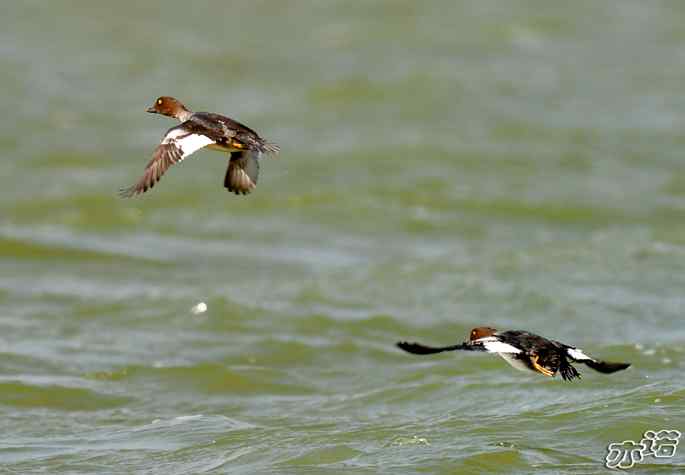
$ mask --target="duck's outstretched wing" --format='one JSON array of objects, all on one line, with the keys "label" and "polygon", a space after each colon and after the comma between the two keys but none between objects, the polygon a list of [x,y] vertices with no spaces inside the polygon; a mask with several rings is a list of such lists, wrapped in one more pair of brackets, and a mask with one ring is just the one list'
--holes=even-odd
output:
[{"label": "duck's outstretched wing", "polygon": [[568,357],[572,360],[586,365],[592,369],[601,373],[609,374],[626,369],[632,365],[630,363],[614,362],[609,362],[595,359],[587,355],[581,349],[570,347],[566,347]]},{"label": "duck's outstretched wing", "polygon": [[259,164],[258,160],[261,153],[257,151],[247,150],[246,151],[232,152],[231,155],[225,177],[224,186],[231,192],[238,194],[248,194],[256,187],[259,171]]},{"label": "duck's outstretched wing", "polygon": [[171,166],[181,161],[196,151],[216,141],[211,138],[195,131],[189,126],[190,120],[167,131],[159,146],[155,149],[152,159],[147,165],[141,178],[133,185],[127,188],[121,189],[119,193],[121,197],[131,197],[143,193],[154,186]]},{"label": "duck's outstretched wing", "polygon": [[495,337],[485,337],[456,345],[442,347],[431,347],[418,343],[400,342],[396,345],[405,351],[415,354],[431,354],[449,351],[461,350],[470,351],[483,351],[491,353],[503,353],[516,354],[521,353],[520,349],[507,343],[501,341]]},{"label": "duck's outstretched wing", "polygon": [[459,350],[476,351],[485,351],[485,349],[481,347],[475,347],[467,343],[443,347],[432,347],[413,342],[406,342],[402,341],[397,343],[396,346],[409,353],[421,355],[434,354],[443,352]]},{"label": "duck's outstretched wing", "polygon": [[626,369],[632,365],[630,363],[614,362],[609,362],[598,360],[593,360],[591,361],[584,361],[583,363],[594,370],[606,374],[610,374],[622,370]]}]

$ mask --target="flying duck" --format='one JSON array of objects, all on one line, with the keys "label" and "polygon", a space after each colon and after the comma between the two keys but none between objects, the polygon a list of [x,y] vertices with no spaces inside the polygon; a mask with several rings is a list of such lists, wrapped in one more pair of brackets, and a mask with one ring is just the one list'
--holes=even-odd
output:
[{"label": "flying duck", "polygon": [[583,363],[594,370],[606,374],[612,373],[629,368],[630,363],[616,363],[603,361],[592,358],[579,349],[526,331],[512,330],[500,332],[490,327],[477,327],[471,331],[469,341],[457,345],[442,347],[431,347],[416,343],[400,342],[396,345],[406,352],[422,355],[458,350],[481,351],[498,354],[516,369],[535,372],[552,377],[559,373],[564,380],[569,381],[575,378],[580,378],[578,371],[572,366],[571,362]]},{"label": "flying duck", "polygon": [[223,185],[231,192],[238,194],[248,194],[256,187],[259,169],[258,161],[262,154],[277,154],[280,150],[277,145],[266,141],[250,128],[223,115],[205,112],[192,112],[177,99],[167,96],[162,96],[157,99],[147,112],[164,115],[179,120],[181,124],[168,130],[157,147],[141,178],[133,185],[120,191],[121,197],[131,197],[145,192],[156,184],[169,167],[181,161],[198,150],[204,148],[230,153],[230,157]]}]

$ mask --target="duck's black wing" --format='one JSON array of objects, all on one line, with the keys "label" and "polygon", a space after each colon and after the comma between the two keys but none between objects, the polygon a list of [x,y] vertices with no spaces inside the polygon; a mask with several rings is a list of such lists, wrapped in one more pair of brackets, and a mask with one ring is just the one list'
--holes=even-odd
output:
[{"label": "duck's black wing", "polygon": [[581,349],[561,344],[564,346],[569,359],[586,365],[594,370],[604,374],[609,374],[626,369],[632,365],[630,363],[614,362],[609,362],[595,359],[584,353]]},{"label": "duck's black wing", "polygon": [[463,343],[456,345],[441,347],[432,347],[414,342],[406,342],[402,341],[397,343],[396,346],[409,353],[421,355],[434,354],[443,352],[459,350],[474,351],[486,351],[485,348],[480,345],[472,345],[468,343]]},{"label": "duck's black wing", "polygon": [[630,363],[614,362],[609,362],[598,360],[592,360],[590,361],[583,361],[583,363],[594,370],[604,374],[610,374],[622,370],[626,369],[632,365]]}]

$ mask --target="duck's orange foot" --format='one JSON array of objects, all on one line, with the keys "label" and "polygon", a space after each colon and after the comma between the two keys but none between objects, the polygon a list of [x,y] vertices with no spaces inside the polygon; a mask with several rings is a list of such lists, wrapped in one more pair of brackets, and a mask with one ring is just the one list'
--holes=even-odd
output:
[{"label": "duck's orange foot", "polygon": [[539,355],[535,355],[531,357],[531,362],[534,369],[544,375],[549,376],[554,376],[555,372],[543,366],[538,363]]}]

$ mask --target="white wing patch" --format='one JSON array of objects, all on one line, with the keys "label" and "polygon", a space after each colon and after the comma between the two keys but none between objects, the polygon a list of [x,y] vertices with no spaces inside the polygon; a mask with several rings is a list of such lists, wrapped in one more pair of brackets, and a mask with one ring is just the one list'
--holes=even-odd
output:
[{"label": "white wing patch", "polygon": [[589,360],[593,361],[593,358],[590,357],[583,353],[580,349],[576,348],[568,348],[567,351],[568,355],[573,359],[578,361]]},{"label": "white wing patch", "polygon": [[495,337],[490,336],[474,340],[474,343],[481,343],[485,349],[489,352],[494,353],[510,353],[514,354],[521,353],[521,350],[509,344],[500,341]]},{"label": "white wing patch", "polygon": [[210,144],[211,144],[215,141],[204,135],[188,133],[181,128],[174,128],[169,131],[160,144],[174,144],[181,152],[181,160],[182,160],[196,151]]},{"label": "white wing patch", "polygon": [[205,135],[192,133],[185,130],[181,124],[181,126],[170,129],[155,150],[151,161],[147,164],[144,174],[133,186],[120,190],[120,196],[125,197],[131,197],[145,192],[154,186],[161,178],[164,173],[173,165],[179,162],[196,151],[215,142]]}]

